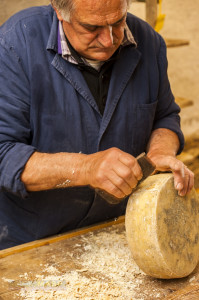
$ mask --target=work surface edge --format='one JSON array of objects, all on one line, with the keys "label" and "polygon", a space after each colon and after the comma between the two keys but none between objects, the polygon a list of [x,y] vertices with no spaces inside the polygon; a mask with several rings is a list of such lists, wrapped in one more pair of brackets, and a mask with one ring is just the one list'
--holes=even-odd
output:
[{"label": "work surface edge", "polygon": [[106,222],[101,223],[90,226],[77,229],[63,234],[57,235],[42,239],[33,241],[28,243],[22,244],[21,245],[5,249],[0,251],[0,259],[14,254],[26,251],[32,249],[47,245],[60,241],[68,239],[77,236],[81,235],[111,226],[117,224],[124,223],[125,219],[125,216],[120,216],[120,217],[113,219],[115,220],[110,220]]}]

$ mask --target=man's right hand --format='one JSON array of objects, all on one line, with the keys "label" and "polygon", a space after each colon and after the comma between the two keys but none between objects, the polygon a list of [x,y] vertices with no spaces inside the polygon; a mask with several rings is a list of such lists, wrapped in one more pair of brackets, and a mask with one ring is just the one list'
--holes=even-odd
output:
[{"label": "man's right hand", "polygon": [[102,189],[103,190],[117,198],[123,198],[130,194],[136,186],[138,181],[142,178],[142,171],[138,163],[136,158],[129,154],[124,152],[117,148],[110,148],[110,149],[88,155],[85,159],[86,160],[85,169],[85,179],[88,185],[94,188]]},{"label": "man's right hand", "polygon": [[127,153],[124,152],[117,148],[110,148],[110,149],[92,154],[72,153],[55,153],[53,154],[34,152],[27,162],[21,175],[21,179],[28,191],[38,191],[59,188],[64,188],[78,186],[84,186],[88,185],[96,189],[101,189],[117,198],[123,198],[130,194],[137,183],[142,177],[142,172],[136,158]]}]

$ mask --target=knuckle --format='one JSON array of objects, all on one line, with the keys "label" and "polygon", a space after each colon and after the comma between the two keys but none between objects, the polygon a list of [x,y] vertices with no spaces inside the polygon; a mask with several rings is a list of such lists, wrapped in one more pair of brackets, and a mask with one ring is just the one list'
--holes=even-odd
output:
[{"label": "knuckle", "polygon": [[177,160],[176,160],[174,164],[174,169],[177,171],[181,170],[184,166],[184,165],[181,161]]},{"label": "knuckle", "polygon": [[129,162],[129,167],[131,167],[133,169],[138,166],[139,166],[138,162],[136,158],[132,157],[130,161]]},{"label": "knuckle", "polygon": [[111,155],[115,154],[115,155],[121,152],[120,151],[118,148],[114,147],[112,147],[109,152],[110,152]]},{"label": "knuckle", "polygon": [[188,176],[192,178],[194,178],[194,174],[189,168],[185,166],[186,177],[187,176]]},{"label": "knuckle", "polygon": [[107,163],[107,161],[106,160],[102,160],[99,166],[99,169],[97,169],[101,172],[103,172],[104,169],[106,169]]},{"label": "knuckle", "polygon": [[116,181],[117,186],[121,187],[124,183],[124,180],[120,177],[118,177]]},{"label": "knuckle", "polygon": [[95,176],[96,183],[97,181],[100,185],[101,184],[104,182],[104,177],[102,172],[97,172]]},{"label": "knuckle", "polygon": [[133,178],[132,177],[132,172],[129,168],[127,169],[126,169],[123,175],[124,175],[124,178],[129,179]]}]

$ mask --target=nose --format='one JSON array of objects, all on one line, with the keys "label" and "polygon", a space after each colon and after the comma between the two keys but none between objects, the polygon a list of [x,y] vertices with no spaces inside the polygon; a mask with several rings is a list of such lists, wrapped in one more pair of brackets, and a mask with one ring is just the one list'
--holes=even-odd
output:
[{"label": "nose", "polygon": [[111,47],[113,45],[113,41],[112,26],[106,26],[101,28],[98,36],[98,40],[103,47],[106,48]]}]

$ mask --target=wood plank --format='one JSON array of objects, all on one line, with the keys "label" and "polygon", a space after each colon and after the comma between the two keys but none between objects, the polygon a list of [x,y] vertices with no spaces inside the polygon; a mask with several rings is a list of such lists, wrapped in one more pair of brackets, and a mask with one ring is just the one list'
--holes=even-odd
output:
[{"label": "wood plank", "polygon": [[175,292],[170,296],[165,299],[168,300],[198,300],[199,298],[199,284],[195,284],[197,285],[192,285],[185,287],[187,288],[180,289],[180,290]]},{"label": "wood plank", "polygon": [[157,0],[146,0],[146,8],[145,12],[146,16],[145,17],[147,22],[154,28],[155,28],[157,17]]},{"label": "wood plank", "polygon": [[180,107],[183,108],[190,106],[192,106],[194,104],[193,100],[184,98],[182,97],[175,97],[175,100]]},{"label": "wood plank", "polygon": [[125,215],[120,217],[114,220],[106,222],[107,223],[101,223],[91,227],[87,227],[69,232],[65,234],[62,234],[51,237],[38,240],[28,243],[13,247],[3,250],[0,251],[0,258],[1,258],[25,251],[54,243],[64,240],[69,239],[73,237],[85,234],[89,232],[112,226],[111,225],[123,223],[125,219]]},{"label": "wood plank", "polygon": [[190,41],[189,43],[189,40],[181,39],[175,39],[169,38],[165,38],[165,40],[167,47],[177,47],[182,46],[189,45]]},{"label": "wood plank", "polygon": [[[4,300],[41,299],[47,299],[49,292],[54,294],[49,295],[49,299],[70,299],[69,290],[72,296],[81,299],[85,299],[79,295],[81,292],[90,299],[124,299],[121,295],[125,295],[126,299],[134,299],[161,300],[175,292],[190,285],[189,281],[198,280],[198,270],[195,270],[189,277],[175,280],[160,280],[147,276],[138,269],[131,258],[125,235],[125,228],[124,223],[120,223],[88,233],[63,240],[41,247],[32,249],[0,259],[0,296]],[[59,281],[62,287],[59,291],[59,286],[53,284]],[[40,298],[39,294],[45,296]],[[93,294],[93,289],[97,293]]]}]

